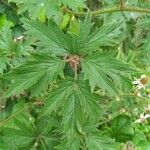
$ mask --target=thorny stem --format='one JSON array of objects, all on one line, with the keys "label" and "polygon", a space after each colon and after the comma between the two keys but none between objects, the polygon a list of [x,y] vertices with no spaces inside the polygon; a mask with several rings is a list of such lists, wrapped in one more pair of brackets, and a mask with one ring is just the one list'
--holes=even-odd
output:
[{"label": "thorny stem", "polygon": [[93,16],[97,16],[103,14],[109,13],[120,12],[124,12],[122,11],[126,12],[141,13],[150,13],[150,9],[137,7],[130,6],[126,6],[122,7],[118,6],[120,7],[115,7],[103,9],[100,9],[95,11],[91,11],[87,13],[88,12],[77,12],[77,13],[67,9],[65,9],[66,12],[71,14],[74,15],[79,16],[83,16],[88,14]]}]

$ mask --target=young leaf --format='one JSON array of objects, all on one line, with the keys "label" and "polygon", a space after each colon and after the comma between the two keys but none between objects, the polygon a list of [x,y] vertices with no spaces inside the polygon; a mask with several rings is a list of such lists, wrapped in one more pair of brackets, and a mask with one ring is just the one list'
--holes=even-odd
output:
[{"label": "young leaf", "polygon": [[107,91],[111,93],[111,94],[115,94],[117,90],[116,89],[116,84],[119,84],[122,77],[122,75],[130,75],[130,73],[133,73],[133,70],[129,68],[129,66],[112,57],[106,53],[100,54],[96,53],[91,56],[88,56],[82,59],[81,62],[82,69],[84,74],[84,78],[89,80],[89,83],[91,87],[92,92],[96,86],[100,88],[104,91]]},{"label": "young leaf", "polygon": [[46,91],[47,88],[50,82],[56,80],[58,75],[62,75],[65,64],[65,62],[59,58],[54,56],[50,56],[43,54],[39,54],[41,53],[33,55],[32,60],[31,60],[20,66],[15,69],[11,72],[4,76],[8,79],[13,80],[13,81],[10,87],[6,93],[5,94],[6,98],[7,97],[14,95],[17,95],[27,89],[32,88],[30,89],[34,88],[35,90],[32,94],[35,95],[37,95],[41,93],[42,92]]}]

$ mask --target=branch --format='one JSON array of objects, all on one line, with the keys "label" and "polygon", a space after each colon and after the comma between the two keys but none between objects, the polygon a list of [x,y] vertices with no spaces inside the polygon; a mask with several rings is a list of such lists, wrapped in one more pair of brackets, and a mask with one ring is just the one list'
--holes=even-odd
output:
[{"label": "branch", "polygon": [[73,15],[79,16],[83,16],[88,14],[93,16],[97,16],[103,14],[109,13],[120,12],[124,12],[122,11],[126,12],[141,13],[150,13],[150,9],[137,7],[127,6],[121,8],[119,7],[115,7],[111,8],[101,9],[95,11],[87,12],[89,13],[83,12],[79,12],[77,13],[67,9],[67,10],[65,9],[64,11],[69,13]]}]

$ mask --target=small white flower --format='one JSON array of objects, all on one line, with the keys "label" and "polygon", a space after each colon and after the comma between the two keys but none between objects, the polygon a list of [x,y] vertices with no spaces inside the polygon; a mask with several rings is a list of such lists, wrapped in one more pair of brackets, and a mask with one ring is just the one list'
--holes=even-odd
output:
[{"label": "small white flower", "polygon": [[32,121],[32,117],[29,117],[29,120]]},{"label": "small white flower", "polygon": [[40,4],[41,7],[44,7],[44,3],[42,1]]},{"label": "small white flower", "polygon": [[136,81],[131,82],[135,85],[136,85],[137,90],[144,89],[146,84],[147,84],[147,78],[149,78],[145,75],[141,75],[141,77],[140,78],[135,80]]},{"label": "small white flower", "polygon": [[138,97],[141,97],[141,93],[139,91],[137,94]]},{"label": "small white flower", "polygon": [[22,35],[14,39],[14,42],[16,42],[24,39],[25,37]]},{"label": "small white flower", "polygon": [[135,123],[143,123],[147,120],[146,119],[150,118],[150,115],[149,114],[143,115],[145,114],[140,114],[140,118],[135,121]]}]

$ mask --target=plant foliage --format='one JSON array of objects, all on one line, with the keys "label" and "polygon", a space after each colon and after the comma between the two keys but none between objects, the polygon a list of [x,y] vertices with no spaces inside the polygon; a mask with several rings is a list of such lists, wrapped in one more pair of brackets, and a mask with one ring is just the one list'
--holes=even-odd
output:
[{"label": "plant foliage", "polygon": [[149,16],[146,14],[141,15],[142,11],[149,12],[144,1],[137,0],[129,1],[118,1],[98,0],[94,1],[88,0],[31,0],[11,0],[7,1],[3,0],[0,6],[0,108],[0,150],[48,150],[52,149],[65,150],[148,150],[150,146],[150,130],[149,125],[150,111],[149,100],[150,96],[149,43]]}]

